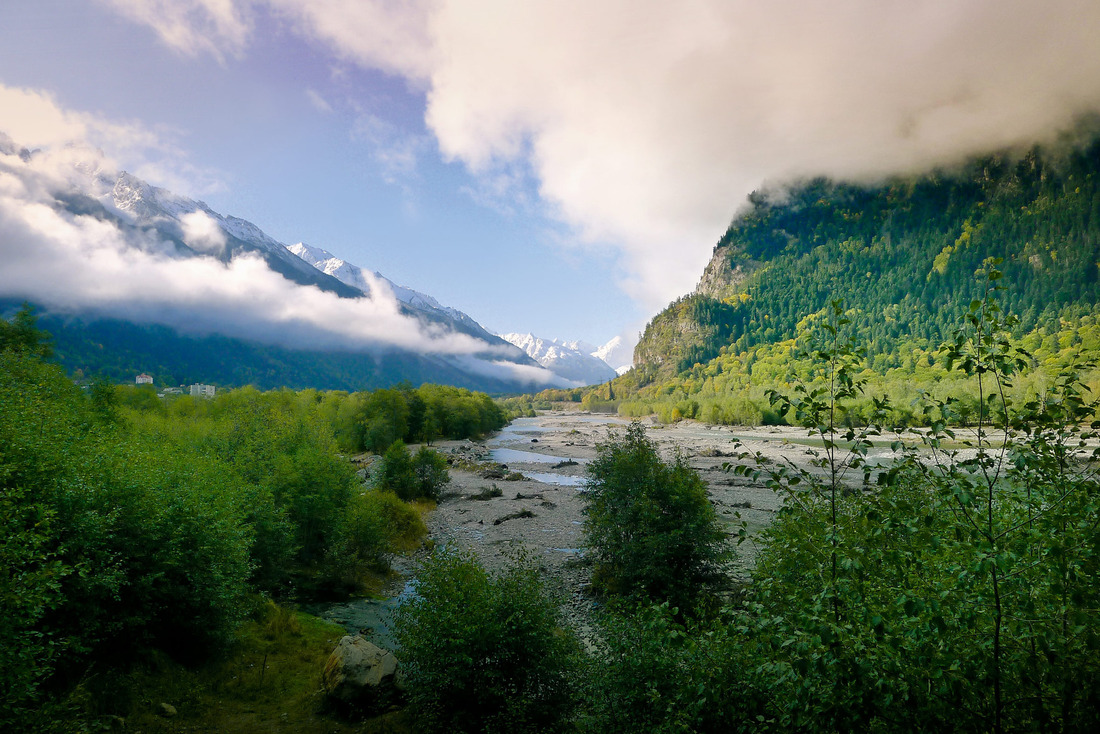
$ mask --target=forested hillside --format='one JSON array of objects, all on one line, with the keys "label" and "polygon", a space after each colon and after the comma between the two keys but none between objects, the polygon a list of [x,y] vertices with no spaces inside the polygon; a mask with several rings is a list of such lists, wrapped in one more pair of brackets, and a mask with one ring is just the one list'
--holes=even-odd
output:
[{"label": "forested hillside", "polygon": [[986,257],[1000,257],[1008,286],[1002,306],[1021,317],[1018,333],[1058,324],[1059,317],[1091,313],[1100,297],[1100,138],[1087,145],[1058,156],[1037,148],[1020,157],[1004,154],[970,162],[962,169],[866,186],[816,179],[781,191],[752,194],[747,211],[736,218],[718,244],[700,290],[674,303],[650,323],[636,353],[639,365],[669,365],[677,372],[714,357],[724,345],[737,352],[795,336],[798,321],[839,297],[863,314],[863,326],[871,353],[892,355],[888,364],[897,365],[900,339],[936,340],[953,321],[957,309],[977,292],[973,274]]},{"label": "forested hillside", "polygon": [[[1061,359],[1097,342],[1096,316],[1100,287],[1100,137],[1090,137],[1085,144],[994,155],[972,161],[957,169],[867,185],[816,179],[774,191],[756,192],[722,237],[696,291],[672,303],[649,323],[635,353],[636,370],[615,383],[615,393],[628,403],[620,412],[646,413],[664,399],[697,399],[678,411],[684,416],[699,410],[699,395],[748,395],[752,385],[765,385],[784,372],[796,339],[833,299],[842,299],[853,323],[857,342],[867,350],[867,367],[880,377],[908,378],[937,365],[937,350],[969,302],[982,294],[981,277],[974,277],[988,258],[999,258],[1005,289],[998,296],[1003,311],[1019,316],[1011,335],[1023,346],[1047,361]],[[712,413],[707,419],[741,420]],[[723,375],[734,380],[717,386]]]},{"label": "forested hillside", "polygon": [[[225,386],[251,385],[263,390],[278,389],[366,390],[388,387],[401,382],[447,384],[495,393],[514,390],[520,385],[505,373],[496,376],[466,371],[446,359],[396,350],[369,353],[345,351],[293,349],[218,335],[187,335],[167,326],[131,323],[123,320],[70,317],[46,313],[39,318],[38,324],[51,334],[57,360],[68,372],[103,377],[115,383],[131,383],[137,373],[149,373],[160,387],[199,382]],[[17,301],[0,299],[0,318],[14,312],[22,305]]]}]

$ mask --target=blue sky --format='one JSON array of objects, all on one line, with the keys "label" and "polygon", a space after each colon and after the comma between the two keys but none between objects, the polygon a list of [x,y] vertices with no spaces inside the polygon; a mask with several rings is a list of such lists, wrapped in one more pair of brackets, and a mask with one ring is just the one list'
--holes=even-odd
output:
[{"label": "blue sky", "polygon": [[[206,201],[215,211],[247,218],[287,244],[304,241],[465,310],[491,329],[527,331],[600,343],[649,316],[615,284],[616,257],[607,250],[571,247],[571,228],[549,217],[529,174],[503,195],[493,196],[488,185],[469,173],[461,162],[445,162],[424,124],[424,90],[395,75],[343,62],[261,15],[246,54],[220,61],[208,54],[189,56],[165,45],[151,28],[139,26],[102,4],[51,0],[7,0],[0,9],[0,84],[49,91],[62,107],[168,130],[163,134],[182,150],[182,159],[199,170],[161,183],[187,188],[180,192]],[[415,160],[386,158],[394,148]]]},{"label": "blue sky", "polygon": [[660,307],[693,287],[727,223],[752,189],[822,173],[863,180],[953,163],[968,154],[1048,139],[1100,105],[1100,7],[1090,0],[930,0],[926,2],[701,0],[683,3],[639,0],[6,0],[0,4],[0,128],[25,145],[58,145],[81,134],[127,169],[227,213],[249,219],[286,244],[304,241],[466,311],[490,329],[603,342],[619,333],[635,334]]}]

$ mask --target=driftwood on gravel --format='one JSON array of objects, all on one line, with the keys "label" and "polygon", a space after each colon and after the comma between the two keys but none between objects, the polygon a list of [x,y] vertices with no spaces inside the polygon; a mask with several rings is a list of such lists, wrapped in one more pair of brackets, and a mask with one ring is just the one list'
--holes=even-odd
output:
[{"label": "driftwood on gravel", "polygon": [[515,519],[524,519],[537,517],[532,511],[526,509],[503,516],[493,521],[493,525],[499,525],[507,521]]},{"label": "driftwood on gravel", "polygon": [[483,487],[479,493],[471,495],[468,498],[472,500],[486,501],[495,498],[503,496],[503,491],[494,484],[492,487]]}]

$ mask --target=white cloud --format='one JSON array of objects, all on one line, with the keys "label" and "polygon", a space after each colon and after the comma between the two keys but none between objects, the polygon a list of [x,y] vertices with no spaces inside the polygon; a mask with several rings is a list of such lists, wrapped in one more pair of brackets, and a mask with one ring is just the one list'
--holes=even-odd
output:
[{"label": "white cloud", "polygon": [[[0,83],[0,132],[8,134],[16,143],[32,149],[45,148],[54,160],[65,157],[67,150],[72,151],[69,167],[78,159],[85,165],[94,157],[87,149],[98,150],[99,165],[106,167],[123,167],[142,178],[162,186],[196,195],[204,195],[224,188],[220,172],[198,167],[188,161],[186,153],[174,142],[172,131],[152,129],[138,122],[122,122],[85,112],[64,109],[49,92],[9,86]],[[64,165],[59,165],[56,174],[67,176],[72,174]]]},{"label": "white cloud", "polygon": [[151,26],[166,45],[189,56],[207,52],[223,63],[227,55],[238,56],[243,52],[252,29],[249,14],[251,3],[246,0],[100,0],[134,21]]},{"label": "white cloud", "polygon": [[465,3],[447,3],[432,20],[441,47],[431,80],[427,118],[445,153],[478,167],[493,159],[515,157],[528,144],[544,197],[590,237],[619,243],[632,269],[628,290],[653,307],[694,286],[712,247],[745,195],[766,180],[816,174],[864,177],[949,163],[966,154],[1044,137],[1100,103],[1100,5],[1079,1],[1036,3],[981,0],[918,3],[844,0],[829,2],[570,2],[485,2],[477,14]]},{"label": "white cloud", "polygon": [[[405,76],[427,92],[426,120],[445,155],[491,174],[510,161],[528,159],[545,201],[586,238],[616,243],[631,271],[626,287],[649,307],[659,306],[693,286],[714,244],[745,195],[764,182],[809,175],[872,177],[951,163],[965,155],[1043,139],[1100,105],[1100,5],[1093,0],[831,0],[684,0],[428,0],[405,3],[372,0],[222,0],[215,14],[212,0],[174,0],[211,16],[246,19],[245,9],[265,4],[276,9],[303,35],[328,46],[336,57]],[[226,32],[214,35],[231,52],[247,34]]]},{"label": "white cloud", "polygon": [[331,105],[319,92],[311,88],[306,90],[306,96],[311,105],[318,111],[324,114],[330,114],[334,111]]},{"label": "white cloud", "polygon": [[227,242],[226,234],[215,219],[203,211],[199,210],[182,215],[181,220],[183,231],[184,242],[194,250],[217,256],[224,253]]},{"label": "white cloud", "polygon": [[52,95],[39,91],[7,86],[0,84],[0,128],[20,144],[32,147],[63,143],[87,138],[88,126],[84,116],[63,111],[59,107]]},{"label": "white cloud", "polygon": [[396,126],[369,112],[359,111],[351,130],[352,139],[366,145],[370,150],[372,157],[378,165],[384,179],[391,184],[415,175],[417,170],[419,156],[427,144],[425,140],[414,135],[405,133]]},{"label": "white cloud", "polygon": [[[57,192],[70,190],[80,176],[65,179],[56,173],[73,159],[40,154],[27,161],[0,150],[0,295],[31,300],[53,310],[121,318],[141,323],[163,323],[191,333],[217,333],[292,347],[362,351],[396,348],[440,356],[479,374],[518,379],[538,385],[552,384],[556,378],[547,371],[506,363],[500,353],[477,339],[406,315],[388,287],[375,279],[368,296],[349,300],[314,287],[297,285],[270,269],[258,254],[237,255],[228,264],[209,256],[180,257],[150,230],[125,226],[111,219],[73,213],[57,203]],[[222,254],[227,237],[215,218],[200,210],[180,214],[184,242],[201,253]]]},{"label": "white cloud", "polygon": [[280,13],[304,35],[314,38],[331,48],[340,58],[365,66],[404,76],[419,82],[427,78],[433,67],[434,46],[429,36],[428,20],[439,0],[263,0]]}]

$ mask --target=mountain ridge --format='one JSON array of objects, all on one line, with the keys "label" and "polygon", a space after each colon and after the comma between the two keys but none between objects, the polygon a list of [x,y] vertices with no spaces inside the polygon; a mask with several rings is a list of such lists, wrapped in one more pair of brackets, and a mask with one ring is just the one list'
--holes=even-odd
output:
[{"label": "mountain ridge", "polygon": [[[356,379],[375,388],[410,378],[501,392],[555,383],[556,378],[519,349],[489,333],[465,313],[442,305],[430,296],[390,283],[372,295],[321,270],[247,220],[219,214],[204,203],[153,185],[128,172],[114,170],[96,150],[27,151],[4,136],[0,138],[0,170],[22,182],[21,198],[0,213],[19,226],[16,237],[3,243],[7,256],[16,255],[21,268],[0,279],[0,298],[9,310],[24,299],[37,306],[44,323],[54,332],[65,367],[91,372],[106,371],[115,379],[129,379],[125,372],[149,371],[142,363],[164,364],[165,351],[180,355],[217,334],[220,346],[267,365],[241,371],[219,370],[223,380],[236,375],[260,376],[249,380],[278,388],[278,381],[306,387],[290,366],[301,369],[303,360],[288,356],[296,351],[319,355],[319,386],[357,389]],[[170,278],[185,263],[220,262],[225,269],[187,266],[185,272],[248,279],[263,266],[274,276],[263,276],[263,298],[271,300],[281,288],[289,301],[301,300],[293,288],[315,288],[346,302],[374,299],[364,314],[390,320],[377,325],[311,317],[306,304],[294,306],[322,328],[337,328],[331,335],[309,333],[311,321],[293,320],[287,329],[274,320],[256,333],[250,325],[265,317],[263,301],[247,303],[244,313],[224,313],[190,294],[184,284],[171,286],[165,296],[139,283],[116,297],[118,285],[106,281],[99,290],[88,284],[89,297],[67,292],[37,272],[64,272],[64,261],[45,262],[31,254],[40,242],[65,257],[67,244],[24,224],[30,207],[44,207],[57,222],[77,235],[98,238],[71,245],[94,265],[109,263],[106,271],[122,277],[131,259],[159,278]],[[133,363],[125,366],[98,356],[104,344],[91,327],[99,322],[109,332],[158,345],[159,354],[134,344]],[[335,315],[351,312],[331,298],[323,304]],[[235,297],[232,283],[215,292],[223,299]],[[135,289],[144,301],[124,300]],[[386,328],[395,329],[393,342],[386,341]],[[194,287],[205,291],[210,284],[195,280]],[[307,304],[321,302],[302,290]],[[206,309],[196,317],[189,309]],[[199,381],[217,382],[208,375]],[[360,359],[361,367],[347,366]]]}]

